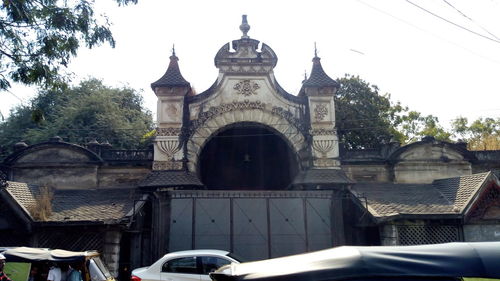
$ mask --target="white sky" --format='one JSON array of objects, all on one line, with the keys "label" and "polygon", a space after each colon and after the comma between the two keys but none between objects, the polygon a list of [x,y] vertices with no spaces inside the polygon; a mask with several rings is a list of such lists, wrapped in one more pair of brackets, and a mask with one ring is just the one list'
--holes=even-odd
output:
[{"label": "white sky", "polygon": [[[298,94],[305,71],[310,72],[316,41],[324,70],[334,79],[347,73],[357,75],[380,88],[380,93],[391,93],[392,99],[423,113],[438,116],[441,124],[447,128],[454,117],[463,116],[473,119],[480,117],[500,117],[500,43],[485,39],[443,21],[426,13],[404,0],[267,1],[256,0],[250,1],[139,0],[139,4],[120,8],[112,1],[98,0],[97,9],[107,14],[113,23],[112,31],[117,42],[115,49],[105,46],[90,50],[82,49],[72,63],[69,70],[75,73],[75,81],[91,76],[103,79],[106,84],[114,86],[127,85],[137,89],[142,89],[146,107],[155,113],[157,100],[149,85],[164,74],[168,65],[172,44],[175,46],[182,74],[200,94],[216,80],[217,72],[213,60],[216,53],[224,44],[242,36],[239,28],[242,14],[247,14],[251,28],[248,35],[269,45],[278,55],[278,64],[274,71],[278,81],[289,93]],[[500,38],[500,0],[446,0],[474,21],[467,20],[444,1],[432,0],[410,0],[415,3],[445,18],[491,38],[483,28]],[[1,111],[5,117],[10,109],[21,101],[27,102],[34,93],[33,89],[17,86],[11,89],[12,94],[2,93]]]}]

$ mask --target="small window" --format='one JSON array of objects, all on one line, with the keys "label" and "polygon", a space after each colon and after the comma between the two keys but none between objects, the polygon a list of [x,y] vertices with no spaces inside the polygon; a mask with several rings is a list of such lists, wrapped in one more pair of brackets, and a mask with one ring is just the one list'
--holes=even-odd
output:
[{"label": "small window", "polygon": [[201,258],[202,272],[201,274],[208,274],[223,266],[231,263],[232,262],[226,259],[217,257],[203,256],[204,257],[199,257]]},{"label": "small window", "polygon": [[193,274],[198,274],[197,269],[196,261],[196,257],[186,257],[182,258],[179,258],[170,260],[165,263],[162,268],[162,272],[180,273]]}]

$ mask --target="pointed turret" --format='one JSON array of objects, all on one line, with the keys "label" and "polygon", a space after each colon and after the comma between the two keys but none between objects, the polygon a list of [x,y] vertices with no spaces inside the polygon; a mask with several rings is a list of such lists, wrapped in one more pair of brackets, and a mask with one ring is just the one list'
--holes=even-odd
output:
[{"label": "pointed turret", "polygon": [[175,88],[179,87],[188,90],[190,89],[190,83],[186,80],[185,80],[180,71],[178,63],[178,58],[175,54],[175,49],[173,49],[170,58],[170,62],[167,70],[161,78],[155,82],[151,84],[152,89],[158,96],[157,89],[160,88]]},{"label": "pointed turret", "polygon": [[315,55],[312,61],[313,65],[309,78],[304,81],[299,95],[329,94],[334,94],[340,85],[338,82],[328,76],[323,69],[321,63],[320,59],[317,55],[317,51],[315,47]]},{"label": "pointed turret", "polygon": [[339,84],[338,82],[328,76],[323,69],[319,57],[315,56],[312,61],[313,61],[313,65],[310,76],[303,84],[304,87],[334,87],[338,88]]}]

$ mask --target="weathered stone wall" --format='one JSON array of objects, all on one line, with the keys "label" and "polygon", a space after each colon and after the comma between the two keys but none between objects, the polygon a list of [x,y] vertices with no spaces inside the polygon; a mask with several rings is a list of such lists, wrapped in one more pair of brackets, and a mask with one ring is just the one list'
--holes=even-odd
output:
[{"label": "weathered stone wall", "polygon": [[468,242],[491,241],[500,241],[500,224],[478,224],[476,225],[464,225],[463,228],[464,237],[464,241]]},{"label": "weathered stone wall", "polygon": [[388,165],[382,164],[376,165],[378,164],[366,164],[364,165],[343,165],[342,168],[345,172],[348,177],[358,182],[391,182],[391,169]]},{"label": "weathered stone wall", "polygon": [[97,186],[97,166],[81,167],[54,166],[49,168],[39,167],[15,168],[12,172],[12,181],[23,182],[59,189],[95,189]]},{"label": "weathered stone wall", "polygon": [[101,167],[97,172],[97,178],[98,184],[97,188],[135,188],[138,182],[144,178],[151,170],[146,167],[111,167],[107,166],[105,167]]},{"label": "weathered stone wall", "polygon": [[395,183],[430,183],[435,180],[438,179],[462,176],[471,174],[471,164],[468,162],[437,162],[430,160],[424,161],[411,161],[399,163],[394,167]]}]

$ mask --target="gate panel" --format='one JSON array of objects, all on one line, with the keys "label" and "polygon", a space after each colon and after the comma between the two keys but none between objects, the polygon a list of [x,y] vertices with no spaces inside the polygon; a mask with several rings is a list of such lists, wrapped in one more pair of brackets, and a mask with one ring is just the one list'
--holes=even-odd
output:
[{"label": "gate panel", "polygon": [[193,203],[193,199],[189,198],[190,199],[179,199],[171,200],[170,230],[169,245],[169,252],[183,250],[192,249],[192,233]]},{"label": "gate panel", "polygon": [[307,248],[306,244],[307,240],[305,231],[304,214],[304,207],[303,200],[299,198],[274,199],[269,199],[269,201],[271,244],[271,257],[276,257],[289,255],[306,252]]},{"label": "gate panel", "polygon": [[252,198],[248,199],[233,199],[233,252],[250,260],[268,259],[268,236],[267,209],[266,199],[256,198]]},{"label": "gate panel", "polygon": [[208,248],[226,250],[230,250],[230,199],[221,199],[209,198],[207,199],[195,199],[195,227],[194,231],[195,239],[194,249],[199,249]]},{"label": "gate panel", "polygon": [[331,222],[331,216],[330,209],[331,199],[306,198],[306,212],[307,216],[306,223],[307,223],[308,251],[314,251],[327,248],[332,247]]}]

